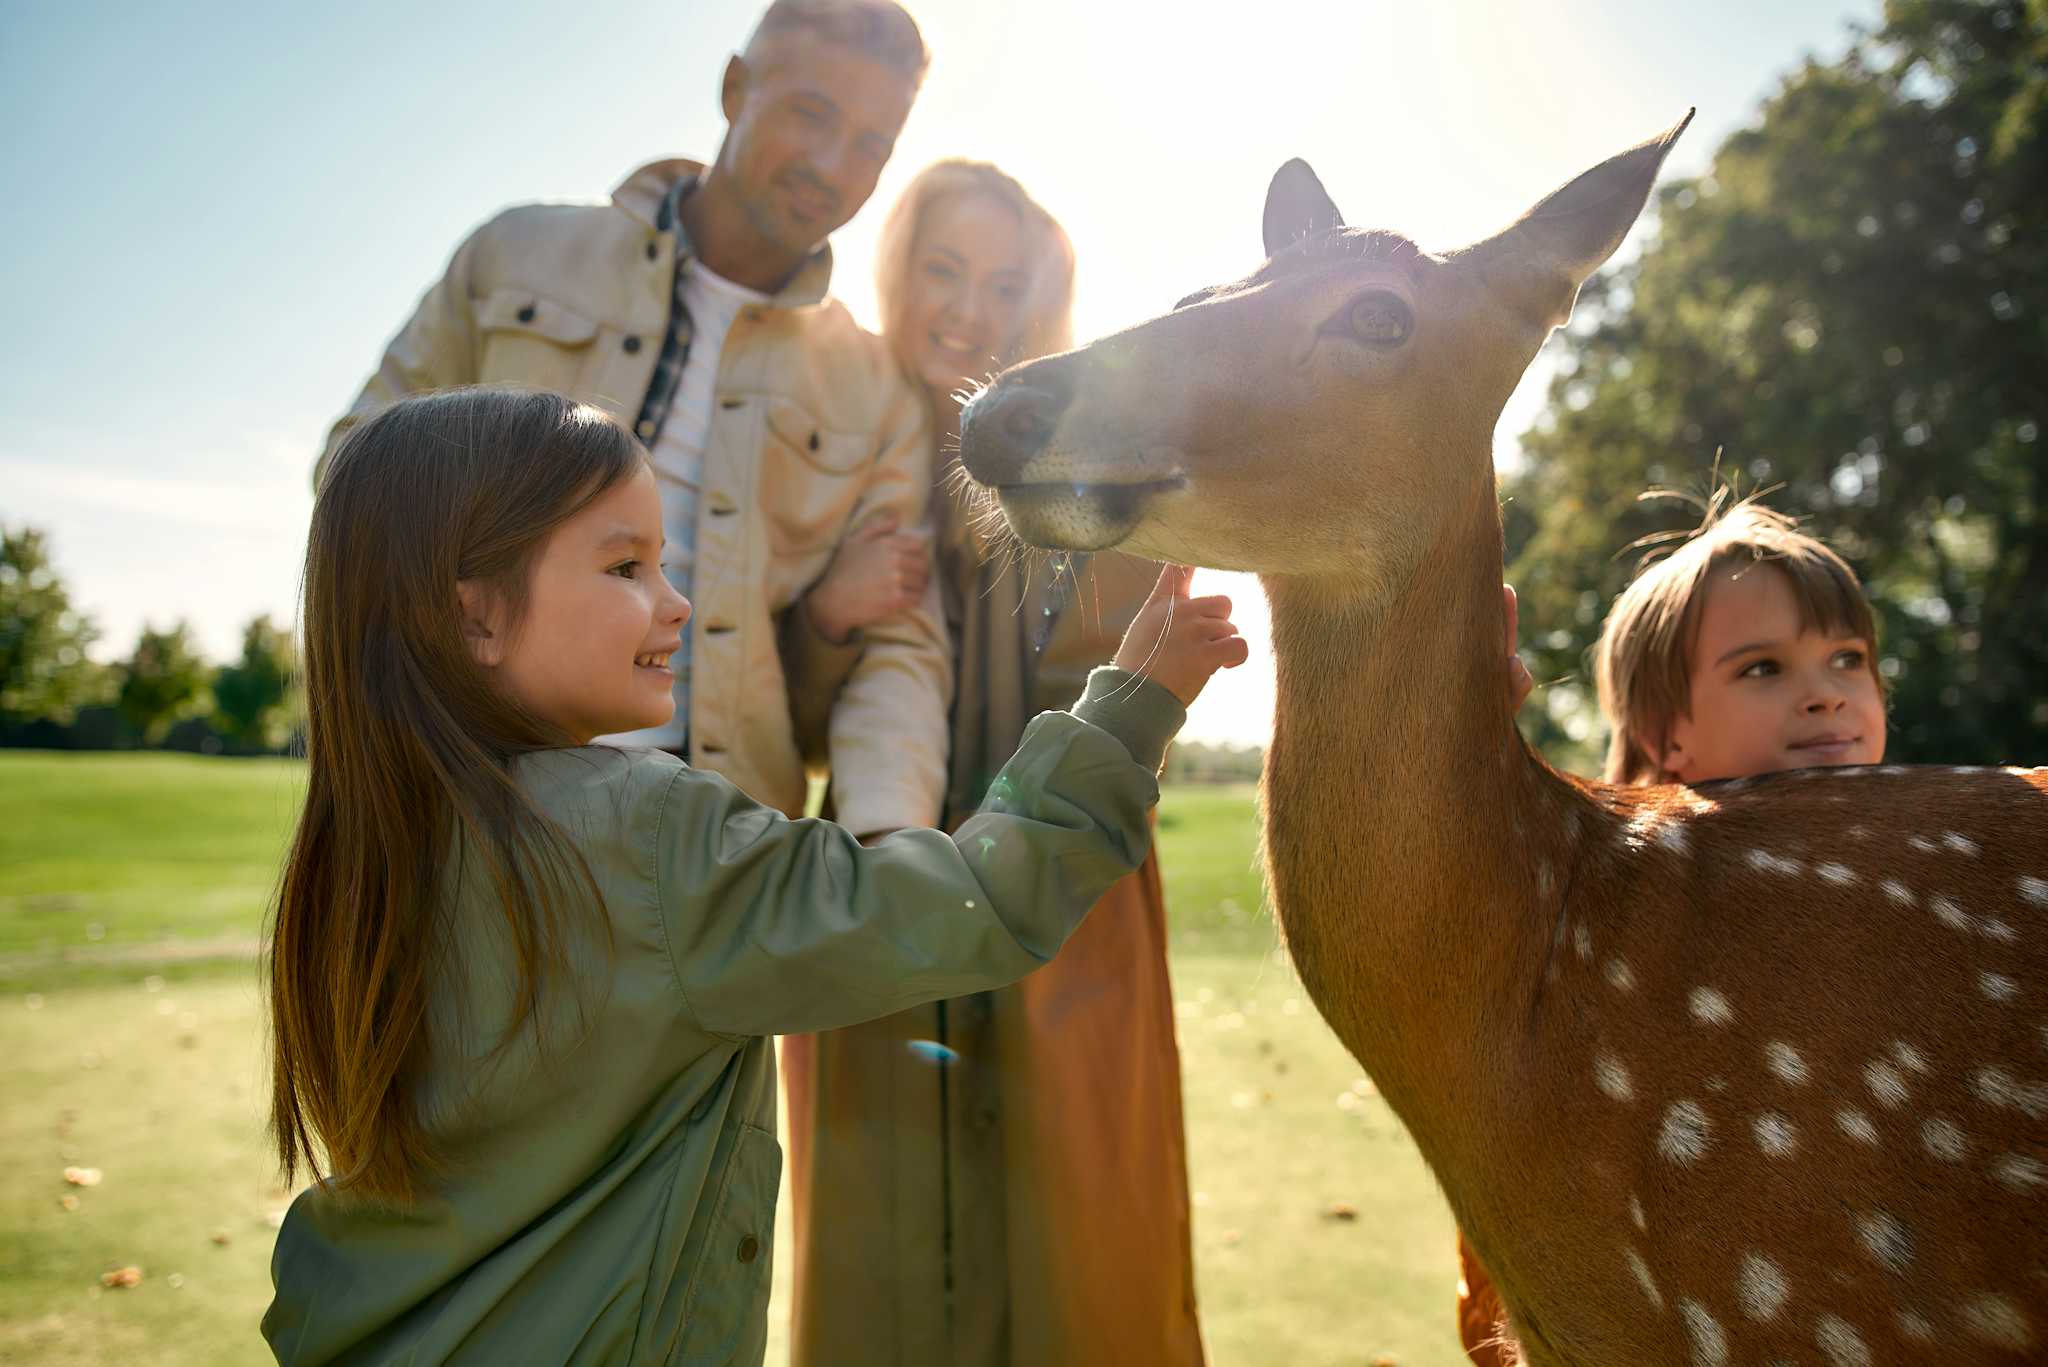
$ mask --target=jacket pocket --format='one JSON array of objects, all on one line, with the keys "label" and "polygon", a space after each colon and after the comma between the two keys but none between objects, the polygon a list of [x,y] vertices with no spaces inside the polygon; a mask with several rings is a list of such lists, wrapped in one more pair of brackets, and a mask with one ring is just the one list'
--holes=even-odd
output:
[{"label": "jacket pocket", "polygon": [[757,1360],[765,1343],[767,1303],[770,1295],[775,1203],[780,1179],[781,1151],[773,1133],[740,1121],[722,1182],[707,1218],[706,1232],[684,1305],[681,1339],[673,1362],[704,1367],[739,1360]]},{"label": "jacket pocket", "polygon": [[766,408],[758,490],[772,546],[778,554],[793,555],[814,550],[838,540],[858,498],[864,473],[875,455],[873,436],[826,430],[801,403],[788,399],[773,399]]},{"label": "jacket pocket", "polygon": [[477,309],[477,324],[480,336],[479,381],[485,383],[513,383],[570,394],[575,394],[599,328],[594,320],[555,301],[524,290],[500,289],[493,291]]}]

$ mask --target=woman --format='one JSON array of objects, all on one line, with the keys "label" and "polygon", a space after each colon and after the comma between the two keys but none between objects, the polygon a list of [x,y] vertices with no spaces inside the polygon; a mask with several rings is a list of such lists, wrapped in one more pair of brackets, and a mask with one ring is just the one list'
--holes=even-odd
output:
[{"label": "woman", "polygon": [[[1203,1360],[1195,1314],[1179,1072],[1167,965],[1163,892],[1155,855],[1107,895],[1053,963],[1010,989],[939,1003],[852,1030],[785,1040],[795,1241],[794,1367],[1190,1364]],[[1150,587],[1157,567],[1114,554],[1071,566],[1008,554],[947,453],[934,496],[935,547],[873,527],[850,543],[792,616],[784,647],[800,730],[817,739],[858,628],[917,597],[928,557],[940,578],[957,662],[946,826],[969,814],[1038,711],[1069,706],[1092,667],[1107,662]],[[877,279],[885,333],[903,370],[929,397],[940,453],[956,452],[961,389],[1016,362],[1070,346],[1073,252],[1064,230],[1009,177],[988,165],[951,159],[925,169],[894,207],[882,233]]]}]

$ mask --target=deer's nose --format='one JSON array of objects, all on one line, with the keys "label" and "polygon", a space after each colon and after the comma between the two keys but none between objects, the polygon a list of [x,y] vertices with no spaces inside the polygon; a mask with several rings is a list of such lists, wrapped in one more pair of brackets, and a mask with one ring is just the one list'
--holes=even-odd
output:
[{"label": "deer's nose", "polygon": [[1048,445],[1073,394],[1064,370],[1027,365],[975,398],[961,413],[961,458],[970,475],[985,484],[1000,484],[1016,475],[1028,459]]}]

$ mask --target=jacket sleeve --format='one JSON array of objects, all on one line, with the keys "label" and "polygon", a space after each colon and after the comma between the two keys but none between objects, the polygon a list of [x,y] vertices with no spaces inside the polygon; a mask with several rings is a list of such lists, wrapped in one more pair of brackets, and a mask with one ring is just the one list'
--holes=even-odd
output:
[{"label": "jacket sleeve", "polygon": [[315,465],[313,480],[316,494],[326,465],[343,436],[351,427],[410,394],[475,382],[479,374],[478,337],[473,306],[475,265],[491,223],[479,227],[457,248],[442,278],[427,290],[412,315],[388,345],[379,364],[346,412],[330,427],[323,449]]},{"label": "jacket sleeve", "polygon": [[829,724],[835,700],[860,659],[865,640],[863,632],[855,631],[847,641],[838,644],[824,638],[809,610],[807,591],[786,610],[778,627],[778,644],[797,746],[807,766],[823,765],[829,759]]},{"label": "jacket sleeve", "polygon": [[679,988],[699,1026],[715,1033],[741,1037],[836,1028],[893,1013],[918,1003],[1004,985],[1048,960],[1109,885],[1141,863],[1151,840],[1147,814],[1157,799],[1156,764],[1184,713],[1164,688],[1115,671],[1101,671],[1074,714],[1046,713],[1033,721],[1017,754],[993,784],[987,803],[951,837],[930,828],[898,831],[865,848],[843,827],[817,820],[793,820],[753,802],[716,774],[681,767],[667,780],[656,830],[654,873],[657,901]]},{"label": "jacket sleeve", "polygon": [[[953,665],[937,576],[933,576],[918,607],[866,627],[862,652],[831,708],[828,749],[840,822],[858,835],[933,824],[939,819],[945,789]],[[894,379],[896,396],[884,426],[883,449],[848,526],[857,526],[882,511],[895,511],[902,527],[931,535],[932,447],[924,404],[903,380]]]}]

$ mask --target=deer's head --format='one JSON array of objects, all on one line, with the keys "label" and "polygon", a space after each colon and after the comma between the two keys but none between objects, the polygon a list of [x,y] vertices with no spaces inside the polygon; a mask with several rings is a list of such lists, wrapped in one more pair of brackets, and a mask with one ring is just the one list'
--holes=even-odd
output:
[{"label": "deer's head", "polygon": [[1505,402],[1548,333],[1568,319],[1579,286],[1618,246],[1642,209],[1659,167],[1691,115],[1670,130],[1593,168],[1545,198],[1502,233],[1459,251],[1433,255],[1398,233],[1348,228],[1307,163],[1291,160],[1273,179],[1264,212],[1265,264],[1245,279],[1192,292],[1172,312],[1079,350],[1013,367],[962,413],[962,460],[973,478],[994,489],[1015,532],[1032,545],[1087,551],[1117,545],[1152,558],[1281,575],[1339,576],[1381,587],[1405,579],[1455,494],[1490,476],[1491,433]]}]

